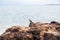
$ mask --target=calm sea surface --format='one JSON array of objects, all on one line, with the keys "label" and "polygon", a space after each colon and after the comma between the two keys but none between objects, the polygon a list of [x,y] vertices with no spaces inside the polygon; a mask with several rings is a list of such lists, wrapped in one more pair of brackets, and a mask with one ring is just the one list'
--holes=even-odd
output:
[{"label": "calm sea surface", "polygon": [[29,24],[29,19],[30,19],[35,22],[39,21],[40,22],[49,22],[54,20],[60,22],[60,5],[44,5],[46,6],[40,5],[24,5],[22,6],[0,6],[0,35],[2,33],[8,28],[14,25],[23,25],[28,26]]}]

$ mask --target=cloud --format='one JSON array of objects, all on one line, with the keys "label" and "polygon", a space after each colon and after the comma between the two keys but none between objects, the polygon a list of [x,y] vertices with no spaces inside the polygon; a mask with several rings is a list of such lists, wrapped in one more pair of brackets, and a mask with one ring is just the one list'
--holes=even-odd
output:
[{"label": "cloud", "polygon": [[18,5],[23,4],[23,0],[0,0],[0,5]]},{"label": "cloud", "polygon": [[24,0],[25,3],[34,4],[59,4],[60,2],[59,0]]},{"label": "cloud", "polygon": [[60,1],[58,0],[0,0],[0,5],[21,5],[24,4],[22,5],[27,4],[60,4]]}]

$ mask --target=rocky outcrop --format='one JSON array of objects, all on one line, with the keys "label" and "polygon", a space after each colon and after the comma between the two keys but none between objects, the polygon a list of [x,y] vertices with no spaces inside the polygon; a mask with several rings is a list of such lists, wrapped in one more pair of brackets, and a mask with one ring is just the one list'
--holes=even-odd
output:
[{"label": "rocky outcrop", "polygon": [[19,26],[12,26],[12,27],[7,29],[0,37],[0,40],[60,40],[60,23],[54,21],[50,23],[42,23],[38,22],[34,23],[30,20],[30,22],[29,27]]}]

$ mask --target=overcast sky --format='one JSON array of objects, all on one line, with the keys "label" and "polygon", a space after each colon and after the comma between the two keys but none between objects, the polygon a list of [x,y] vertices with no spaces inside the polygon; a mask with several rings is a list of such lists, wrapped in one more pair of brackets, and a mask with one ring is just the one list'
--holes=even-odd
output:
[{"label": "overcast sky", "polygon": [[24,0],[25,3],[36,4],[59,4],[59,0]]},{"label": "overcast sky", "polygon": [[60,0],[0,0],[0,5],[19,5],[30,4],[60,4]]}]

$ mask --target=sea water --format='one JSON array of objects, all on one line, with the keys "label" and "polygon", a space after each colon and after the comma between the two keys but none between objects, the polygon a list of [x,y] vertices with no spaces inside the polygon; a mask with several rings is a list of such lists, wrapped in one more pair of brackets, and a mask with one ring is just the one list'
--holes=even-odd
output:
[{"label": "sea water", "polygon": [[6,29],[12,26],[17,25],[15,26],[20,25],[18,26],[23,25],[28,26],[29,24],[29,19],[30,19],[34,22],[46,22],[55,21],[53,20],[60,22],[60,5],[22,5],[16,6],[10,5],[12,6],[6,5],[8,6],[4,5],[1,5],[0,8],[0,33],[1,35],[4,31],[5,32]]}]

